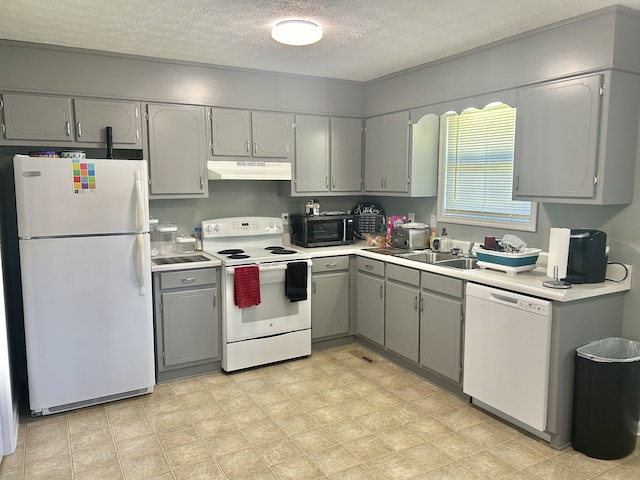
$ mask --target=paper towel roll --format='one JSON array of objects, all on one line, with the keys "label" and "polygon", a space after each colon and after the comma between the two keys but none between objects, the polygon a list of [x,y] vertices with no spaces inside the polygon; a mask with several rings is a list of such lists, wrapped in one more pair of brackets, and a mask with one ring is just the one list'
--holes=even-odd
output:
[{"label": "paper towel roll", "polygon": [[559,279],[565,278],[567,273],[568,258],[571,229],[566,228],[550,228],[548,264],[547,269],[547,276],[554,279],[554,267],[557,266]]}]

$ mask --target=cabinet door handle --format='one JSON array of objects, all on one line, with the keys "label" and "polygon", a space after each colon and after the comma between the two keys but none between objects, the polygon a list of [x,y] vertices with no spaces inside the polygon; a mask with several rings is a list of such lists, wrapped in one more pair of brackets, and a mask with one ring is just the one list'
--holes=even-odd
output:
[{"label": "cabinet door handle", "polygon": [[423,312],[424,310],[424,299],[422,296],[420,299],[420,312]]},{"label": "cabinet door handle", "polygon": [[248,138],[246,141],[246,152],[249,153],[250,153],[250,141]]},{"label": "cabinet door handle", "polygon": [[381,285],[380,288],[380,298],[383,298],[383,285]]},{"label": "cabinet door handle", "polygon": [[418,310],[418,297],[416,297],[418,296],[414,297],[414,310]]},{"label": "cabinet door handle", "polygon": [[514,181],[515,179],[514,184],[516,185],[514,185],[516,192],[519,188],[519,175],[516,175]]},{"label": "cabinet door handle", "polygon": [[215,307],[217,304],[217,295],[218,294],[214,293],[213,298],[213,306]]},{"label": "cabinet door handle", "polygon": [[81,137],[82,135],[82,131],[81,122],[77,122],[78,137]]},{"label": "cabinet door handle", "polygon": [[328,177],[325,177],[325,187],[328,188],[329,188],[329,181]]},{"label": "cabinet door handle", "polygon": [[66,135],[69,136],[71,135],[70,122],[68,121],[65,122],[65,127]]},{"label": "cabinet door handle", "polygon": [[200,188],[202,191],[204,184],[203,178],[201,175],[200,177]]},{"label": "cabinet door handle", "polygon": [[186,277],[181,279],[181,281],[184,283],[192,283],[196,281],[196,277]]},{"label": "cabinet door handle", "polygon": [[382,177],[381,180],[381,188],[384,188],[384,177]]},{"label": "cabinet door handle", "polygon": [[136,139],[139,139],[140,137],[140,133],[139,129],[136,128]]},{"label": "cabinet door handle", "polygon": [[316,282],[313,282],[312,285],[312,293],[315,294],[316,292]]},{"label": "cabinet door handle", "polygon": [[332,188],[335,188],[336,184],[336,181],[335,177],[332,177]]},{"label": "cabinet door handle", "polygon": [[258,150],[257,143],[258,143],[257,140],[254,140],[254,154],[257,154],[257,148]]}]

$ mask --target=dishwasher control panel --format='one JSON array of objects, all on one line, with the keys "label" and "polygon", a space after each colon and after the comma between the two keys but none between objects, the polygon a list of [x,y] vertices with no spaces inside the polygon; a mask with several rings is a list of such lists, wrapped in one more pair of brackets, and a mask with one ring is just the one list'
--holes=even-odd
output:
[{"label": "dishwasher control panel", "polygon": [[528,300],[524,300],[520,299],[518,302],[518,306],[520,309],[543,315],[547,315],[549,306],[546,302],[542,304],[535,301]]}]

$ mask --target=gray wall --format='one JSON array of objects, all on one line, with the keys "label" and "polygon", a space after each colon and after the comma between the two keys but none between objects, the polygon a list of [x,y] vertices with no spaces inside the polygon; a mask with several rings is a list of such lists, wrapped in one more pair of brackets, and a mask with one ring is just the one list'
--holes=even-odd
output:
[{"label": "gray wall", "polygon": [[[435,104],[557,78],[611,68],[640,74],[640,57],[636,54],[640,40],[640,18],[638,13],[625,8],[609,8],[604,10],[405,72],[364,84],[359,83],[162,61],[4,41],[0,41],[0,90],[49,93],[223,106],[307,113],[364,116]],[[306,198],[293,198],[280,194],[275,181],[214,181],[209,183],[210,198],[197,200],[152,200],[151,214],[160,220],[178,222],[181,231],[191,231],[203,219],[241,215],[278,215],[282,212],[302,211]],[[549,228],[555,226],[600,228],[608,233],[612,260],[640,266],[640,221],[640,168],[636,168],[636,199],[632,205],[607,207],[551,204],[540,205],[537,233],[513,232],[533,246],[547,249]],[[366,197],[383,206],[388,214],[415,212],[418,220],[428,222],[436,207],[435,198],[409,199],[386,197]],[[640,341],[640,319],[636,314],[640,305],[640,291],[633,289],[626,297],[624,335]],[[488,234],[499,236],[509,232],[449,224],[447,228],[452,238],[480,241]],[[356,197],[319,197],[323,210],[347,210],[363,199]]]},{"label": "gray wall", "polygon": [[[486,47],[414,70],[402,72],[366,85],[366,116],[444,102],[465,97],[471,97],[543,81],[608,69],[617,69],[633,73],[640,73],[640,58],[637,54],[637,48],[640,43],[640,12],[618,7],[606,9]],[[547,249],[550,227],[594,228],[606,231],[611,251],[608,261],[619,261],[640,267],[640,168],[636,168],[634,201],[631,205],[609,206],[597,206],[554,204],[540,204],[537,231],[533,233],[509,231],[442,223],[438,227],[446,226],[451,238],[482,242],[484,236],[490,234],[500,237],[505,233],[512,233],[521,237],[531,246]],[[417,219],[428,223],[431,215],[436,215],[436,199],[406,199],[381,197],[375,199],[389,213],[415,212]],[[623,334],[628,338],[640,340],[640,291],[636,287],[626,295]],[[633,276],[633,283],[640,282],[640,274],[637,270]]]}]

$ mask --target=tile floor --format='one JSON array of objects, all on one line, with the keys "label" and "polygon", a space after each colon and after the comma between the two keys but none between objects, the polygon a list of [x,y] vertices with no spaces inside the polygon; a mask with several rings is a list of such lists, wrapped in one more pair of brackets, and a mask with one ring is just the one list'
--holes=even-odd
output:
[{"label": "tile floor", "polygon": [[[217,373],[156,386],[154,394],[53,416],[21,420],[18,448],[14,454],[5,458],[0,466],[0,479],[110,479],[190,479],[293,479],[373,480],[402,479],[563,479],[640,479],[640,449],[625,459],[614,461],[595,460],[569,449],[559,451],[510,427],[358,345],[353,344],[315,353],[308,358],[231,374]],[[374,360],[370,363],[362,359],[362,355]]]}]

